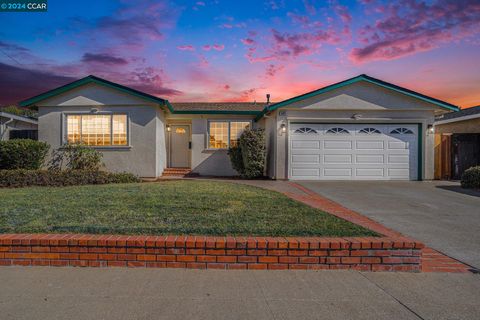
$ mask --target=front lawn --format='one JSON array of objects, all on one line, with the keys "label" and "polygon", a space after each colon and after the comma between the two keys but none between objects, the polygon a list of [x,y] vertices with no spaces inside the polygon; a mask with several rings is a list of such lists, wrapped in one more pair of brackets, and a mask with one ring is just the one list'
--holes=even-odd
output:
[{"label": "front lawn", "polygon": [[290,199],[282,194],[254,187],[226,182],[200,181],[166,181],[157,183],[144,183],[113,185],[95,185],[57,188],[53,187],[34,187],[14,189],[0,189],[0,233],[83,233],[160,235],[158,234],[289,236],[373,236],[374,232]]}]

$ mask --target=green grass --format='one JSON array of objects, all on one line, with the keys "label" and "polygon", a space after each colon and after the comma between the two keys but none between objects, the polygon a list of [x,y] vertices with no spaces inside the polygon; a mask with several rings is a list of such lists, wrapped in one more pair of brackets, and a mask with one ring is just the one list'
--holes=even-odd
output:
[{"label": "green grass", "polygon": [[80,186],[55,188],[51,187],[36,187],[13,189],[0,189],[0,233],[87,233],[110,234],[136,234],[155,235],[166,234],[286,236],[373,236],[374,232],[293,200],[279,193],[249,186],[225,182],[199,181],[166,181],[166,182],[111,185]]}]

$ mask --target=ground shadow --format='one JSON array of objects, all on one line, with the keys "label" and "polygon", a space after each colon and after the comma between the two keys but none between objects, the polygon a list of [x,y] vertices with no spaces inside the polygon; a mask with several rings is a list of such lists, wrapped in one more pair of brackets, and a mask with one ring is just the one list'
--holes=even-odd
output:
[{"label": "ground shadow", "polygon": [[465,189],[458,185],[439,185],[435,187],[437,188],[444,189],[444,190],[451,191],[468,195],[476,197],[480,197],[480,190],[466,189]]}]

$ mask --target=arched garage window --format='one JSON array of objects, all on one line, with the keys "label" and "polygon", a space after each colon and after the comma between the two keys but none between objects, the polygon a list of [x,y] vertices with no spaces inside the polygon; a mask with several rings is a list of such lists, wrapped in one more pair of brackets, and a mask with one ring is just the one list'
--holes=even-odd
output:
[{"label": "arched garage window", "polygon": [[302,134],[316,134],[317,132],[317,131],[311,128],[307,127],[303,127],[301,128],[297,129],[293,132],[295,133]]},{"label": "arched garage window", "polygon": [[335,127],[330,129],[325,133],[330,134],[349,134],[349,131],[343,128],[339,127]]},{"label": "arched garage window", "polygon": [[397,128],[391,131],[390,133],[393,134],[413,134],[413,131],[407,128],[400,127],[402,128]]},{"label": "arched garage window", "polygon": [[364,128],[359,131],[359,133],[364,134],[381,134],[381,133],[378,129],[369,127],[365,128]]}]

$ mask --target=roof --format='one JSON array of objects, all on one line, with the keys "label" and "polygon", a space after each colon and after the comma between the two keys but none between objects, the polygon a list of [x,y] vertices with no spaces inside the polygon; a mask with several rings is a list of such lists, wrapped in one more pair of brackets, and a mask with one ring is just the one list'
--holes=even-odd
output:
[{"label": "roof", "polygon": [[436,124],[448,123],[449,122],[463,121],[471,119],[480,117],[480,106],[475,106],[477,107],[472,107],[463,109],[459,111],[447,113],[443,115],[436,118],[435,121]]},{"label": "roof", "polygon": [[228,112],[238,112],[252,114],[258,114],[264,109],[267,104],[266,103],[246,102],[180,102],[176,103],[171,103],[175,113],[194,112],[219,112],[223,113]]},{"label": "roof", "polygon": [[38,124],[38,120],[34,118],[20,115],[18,115],[6,112],[0,111],[0,117],[3,117],[16,120],[34,124]]},{"label": "roof", "polygon": [[146,93],[107,80],[91,75],[88,76],[52,90],[43,93],[28,99],[20,102],[19,105],[23,107],[31,106],[39,102],[83,85],[91,83],[95,83],[101,85],[116,89],[130,94],[147,100],[153,102],[158,103],[162,105],[166,105],[168,101]]},{"label": "roof", "polygon": [[363,81],[375,84],[380,86],[400,93],[412,97],[431,103],[443,108],[454,111],[460,110],[459,107],[441,100],[427,96],[417,92],[392,84],[369,76],[365,74],[361,74],[361,75],[327,86],[321,88],[283,101],[266,106],[262,112],[263,113],[256,118],[258,119],[267,113],[295,102],[301,101],[305,99],[325,93],[357,82]]}]

